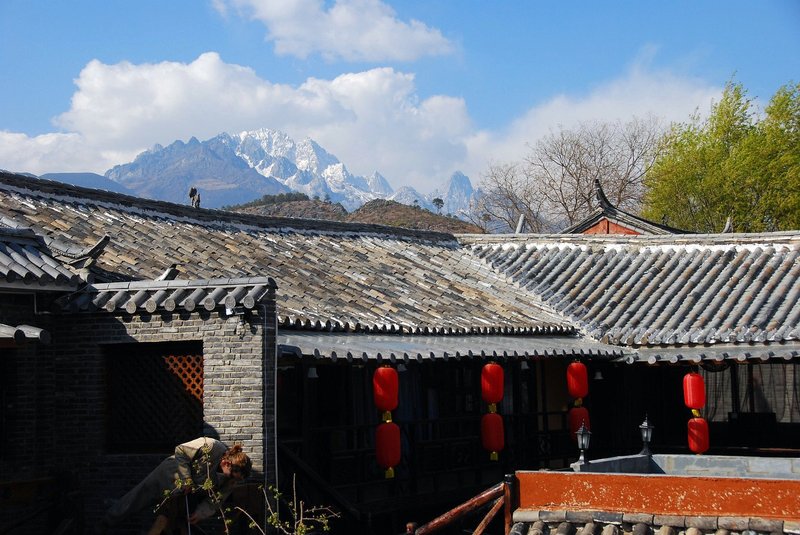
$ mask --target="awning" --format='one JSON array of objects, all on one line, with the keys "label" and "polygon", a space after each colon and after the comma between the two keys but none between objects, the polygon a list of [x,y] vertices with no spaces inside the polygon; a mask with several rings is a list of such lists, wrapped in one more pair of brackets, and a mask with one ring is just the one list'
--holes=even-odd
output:
[{"label": "awning", "polygon": [[301,331],[282,331],[277,336],[278,350],[282,355],[307,356],[331,360],[392,361],[465,359],[470,358],[495,358],[518,359],[543,358],[587,358],[605,360],[623,359],[626,354],[624,348],[609,345],[576,336],[528,336],[474,335],[424,336],[414,335],[384,335],[353,333],[324,333]]}]

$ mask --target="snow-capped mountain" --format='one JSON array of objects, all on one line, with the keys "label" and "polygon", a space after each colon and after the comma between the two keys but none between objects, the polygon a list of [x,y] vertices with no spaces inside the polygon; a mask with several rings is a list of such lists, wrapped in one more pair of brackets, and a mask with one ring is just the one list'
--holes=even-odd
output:
[{"label": "snow-capped mountain", "polygon": [[415,205],[431,211],[436,211],[431,201],[411,187],[409,186],[404,186],[388,197],[388,200],[392,200],[404,204],[413,206]]},{"label": "snow-capped mountain", "polygon": [[461,218],[469,209],[471,200],[475,197],[475,191],[472,186],[470,179],[462,173],[458,171],[451,175],[442,190],[435,190],[429,197],[431,200],[438,197],[442,199],[444,204],[441,210],[442,214],[451,214]]},{"label": "snow-capped mountain", "polygon": [[242,132],[235,136],[221,134],[218,138],[229,145],[236,154],[262,175],[276,179],[291,190],[301,192],[307,195],[340,203],[350,211],[370,200],[384,197],[393,191],[388,182],[377,172],[368,177],[354,175],[348,171],[345,165],[309,137],[296,143],[284,133],[267,129],[258,130]]},{"label": "snow-capped mountain", "polygon": [[202,143],[193,137],[186,143],[178,140],[166,147],[158,145],[138,155],[133,162],[116,166],[105,173],[105,177],[122,185],[142,197],[187,204],[189,188],[195,187],[201,192],[201,206],[215,208],[228,204],[240,203],[266,195],[290,192],[289,188],[273,178],[263,176],[251,167],[217,137]]},{"label": "snow-capped mountain", "polygon": [[296,142],[284,133],[266,128],[234,134],[223,133],[203,142],[192,137],[188,142],[176,141],[166,147],[157,145],[137,156],[133,162],[117,166],[106,172],[105,177],[141,196],[187,204],[189,188],[194,187],[200,190],[202,206],[213,208],[252,201],[262,196],[292,191],[341,204],[350,212],[375,198],[388,199],[437,211],[431,200],[440,196],[444,202],[443,214],[461,215],[468,209],[473,190],[469,178],[459,172],[453,174],[442,189],[426,196],[409,187],[404,187],[395,192],[385,177],[377,171],[367,177],[352,174],[343,163],[310,138]]}]

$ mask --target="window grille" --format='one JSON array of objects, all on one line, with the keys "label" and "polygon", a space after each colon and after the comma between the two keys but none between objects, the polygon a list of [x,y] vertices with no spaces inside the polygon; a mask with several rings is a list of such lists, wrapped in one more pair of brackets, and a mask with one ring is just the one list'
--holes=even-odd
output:
[{"label": "window grille", "polygon": [[203,420],[203,366],[202,345],[198,342],[183,343],[147,343],[106,346],[105,351],[107,378],[107,450],[113,453],[130,453],[171,452],[177,444],[191,440],[202,434]]}]

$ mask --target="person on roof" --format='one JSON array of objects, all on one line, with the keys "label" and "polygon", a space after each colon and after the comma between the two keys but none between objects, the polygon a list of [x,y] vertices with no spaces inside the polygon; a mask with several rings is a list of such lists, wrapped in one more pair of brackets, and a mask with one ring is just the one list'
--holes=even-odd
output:
[{"label": "person on roof", "polygon": [[194,524],[214,514],[231,492],[236,483],[249,477],[252,465],[250,458],[242,450],[242,446],[237,444],[229,448],[221,441],[205,436],[177,446],[173,455],[163,460],[151,473],[110,508],[96,527],[95,533],[106,533],[108,528],[116,525],[149,506],[156,506],[158,515],[147,535],[157,535],[168,529],[176,513],[194,507],[188,518],[189,523]]}]

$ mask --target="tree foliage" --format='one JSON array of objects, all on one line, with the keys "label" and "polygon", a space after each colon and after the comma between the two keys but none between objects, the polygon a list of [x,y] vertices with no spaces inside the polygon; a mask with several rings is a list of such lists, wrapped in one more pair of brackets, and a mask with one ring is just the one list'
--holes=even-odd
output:
[{"label": "tree foliage", "polygon": [[720,232],[730,216],[734,231],[752,232],[794,229],[800,228],[800,85],[786,85],[778,90],[760,117],[742,84],[730,82],[726,86],[720,101],[714,104],[708,117],[702,118],[696,114],[686,123],[674,124],[662,140],[660,154],[647,176],[643,215],[653,220],[664,221],[673,226],[697,232]]},{"label": "tree foliage", "polygon": [[[289,202],[298,201],[306,201],[310,199],[305,193],[297,192],[289,192],[272,195],[264,195],[260,198],[252,201],[236,205],[227,205],[222,207],[223,210],[234,210],[259,206],[264,206]],[[318,196],[314,198],[318,201]]]},{"label": "tree foliage", "polygon": [[643,119],[635,118],[627,122],[587,122],[570,129],[561,128],[536,141],[521,163],[491,165],[480,186],[485,195],[475,208],[475,218],[501,223],[509,229],[514,229],[521,214],[531,232],[550,231],[574,224],[591,214],[598,206],[595,190],[595,179],[600,182],[608,199],[619,208],[638,211],[643,193],[643,180],[655,157],[659,140],[663,132],[659,123],[654,117]]}]

